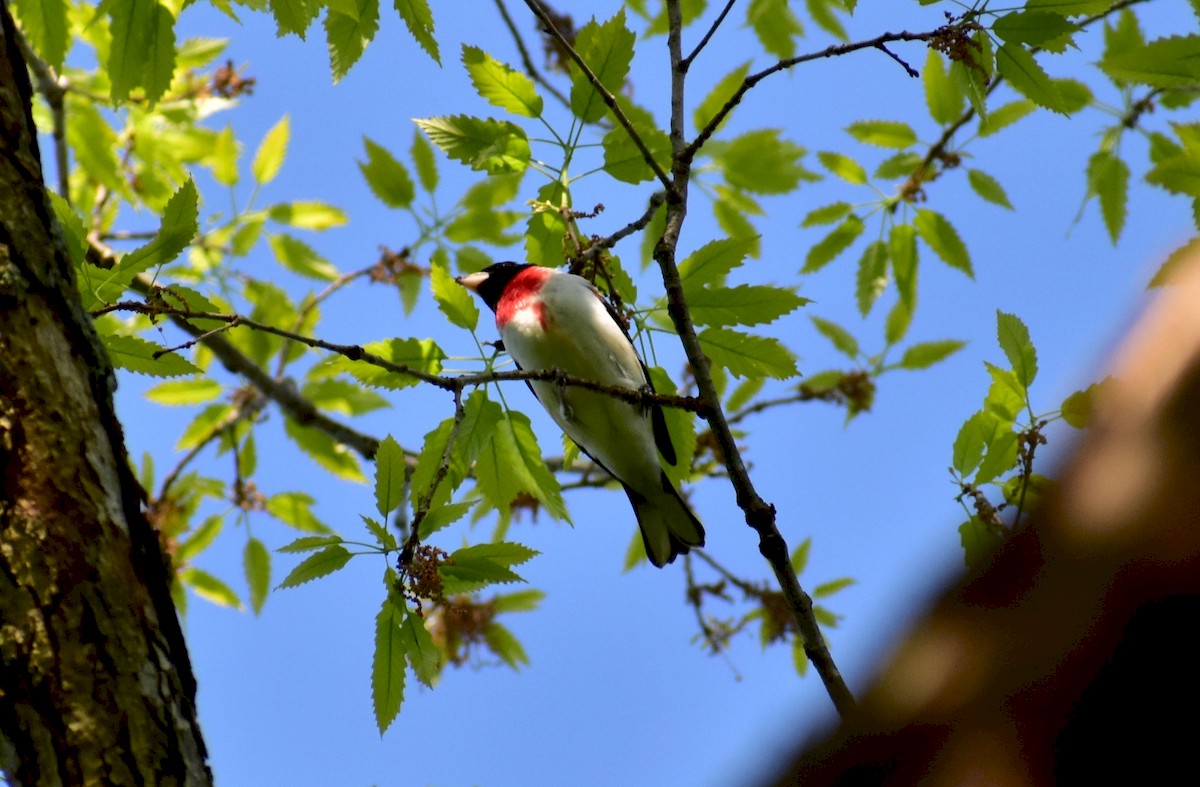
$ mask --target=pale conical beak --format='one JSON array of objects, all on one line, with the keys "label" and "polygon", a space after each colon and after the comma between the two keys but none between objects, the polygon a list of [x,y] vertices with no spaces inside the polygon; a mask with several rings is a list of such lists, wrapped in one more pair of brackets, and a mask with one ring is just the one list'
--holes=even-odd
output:
[{"label": "pale conical beak", "polygon": [[488,279],[489,274],[482,271],[456,277],[455,281],[459,284],[472,291],[477,291],[479,286]]}]

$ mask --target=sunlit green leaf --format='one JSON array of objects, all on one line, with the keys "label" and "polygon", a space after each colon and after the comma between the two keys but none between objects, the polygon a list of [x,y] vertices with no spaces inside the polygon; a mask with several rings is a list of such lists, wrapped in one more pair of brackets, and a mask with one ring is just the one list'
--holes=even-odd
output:
[{"label": "sunlit green leaf", "polygon": [[209,573],[195,567],[189,567],[182,570],[179,574],[179,578],[182,583],[190,588],[199,596],[213,603],[241,610],[242,605],[238,596],[226,583]]},{"label": "sunlit green leaf", "polygon": [[845,130],[859,142],[880,147],[902,150],[914,145],[918,140],[916,132],[906,123],[898,121],[868,120],[853,123]]},{"label": "sunlit green leaf", "polygon": [[356,455],[346,446],[338,442],[325,432],[314,427],[303,425],[291,418],[285,418],[285,432],[313,461],[334,475],[345,480],[362,482],[366,480],[361,471],[360,463]]},{"label": "sunlit green leaf", "polygon": [[863,222],[856,214],[850,214],[847,218],[825,237],[811,248],[806,256],[806,260],[801,272],[806,273],[816,272],[831,262],[857,240],[866,227]]},{"label": "sunlit green leaf", "polygon": [[215,380],[204,377],[198,377],[188,380],[176,380],[164,382],[157,385],[145,392],[146,398],[159,404],[171,406],[176,405],[189,405],[200,404],[217,398],[221,393],[223,389],[222,385]]},{"label": "sunlit green leaf", "polygon": [[701,332],[698,337],[705,353],[713,363],[727,370],[736,377],[754,377],[765,376],[782,379],[794,376],[797,372],[795,355],[775,338],[751,335],[725,328],[710,327]]},{"label": "sunlit green leaf", "polygon": [[339,544],[334,544],[324,548],[308,557],[295,567],[280,584],[277,588],[282,589],[294,587],[333,573],[343,568],[353,555],[347,549]]},{"label": "sunlit green leaf", "polygon": [[474,330],[478,324],[479,310],[474,299],[466,289],[457,283],[444,266],[434,264],[430,270],[430,276],[432,292],[440,310],[452,324],[470,331]]},{"label": "sunlit green leaf", "polygon": [[1129,167],[1122,159],[1109,150],[1100,150],[1090,158],[1087,171],[1089,192],[1098,197],[1105,226],[1112,241],[1115,245],[1123,229],[1127,213]]},{"label": "sunlit green leaf", "polygon": [[468,165],[474,170],[497,174],[523,171],[529,163],[531,154],[528,140],[524,131],[511,122],[460,115],[418,119],[413,120],[426,134],[432,142],[450,157]]},{"label": "sunlit green leaf", "polygon": [[265,135],[256,152],[252,165],[252,174],[256,182],[263,184],[271,182],[277,175],[285,158],[290,135],[290,124],[288,115],[284,115]]},{"label": "sunlit green leaf", "polygon": [[996,67],[1000,74],[1005,77],[1016,90],[1039,105],[1063,114],[1067,112],[1066,106],[1056,85],[1048,76],[1029,51],[1019,44],[1005,43],[996,53]]},{"label": "sunlit green leaf", "polygon": [[274,204],[268,210],[268,216],[274,221],[302,229],[321,231],[346,224],[348,219],[344,211],[327,203],[310,200],[305,200]]},{"label": "sunlit green leaf", "polygon": [[403,503],[407,470],[407,461],[403,450],[393,437],[389,435],[380,442],[375,457],[375,496],[378,513],[385,517]]},{"label": "sunlit green leaf", "polygon": [[249,590],[251,608],[256,615],[260,613],[270,588],[270,555],[264,544],[258,538],[250,538],[246,543],[243,553],[243,564]]},{"label": "sunlit green leaf", "polygon": [[912,370],[927,368],[945,359],[965,346],[965,342],[958,340],[941,340],[914,344],[906,349],[897,365],[901,368]]},{"label": "sunlit green leaf", "polygon": [[10,5],[21,25],[21,29],[30,45],[46,63],[56,70],[61,70],[70,41],[68,33],[67,4],[62,0],[20,0]]},{"label": "sunlit green leaf", "polygon": [[734,189],[757,194],[784,194],[795,189],[801,180],[814,180],[815,176],[798,163],[805,152],[802,147],[780,137],[780,129],[758,129],[737,136],[714,156],[723,169],[727,183]]},{"label": "sunlit green leaf", "polygon": [[125,101],[135,89],[141,88],[150,104],[156,103],[169,86],[175,69],[175,19],[168,7],[155,0],[110,0],[105,6],[110,16],[111,44],[109,49],[107,66],[113,100],[119,103]]},{"label": "sunlit green leaf", "polygon": [[853,360],[857,358],[860,352],[858,342],[850,332],[833,321],[814,316],[809,317],[819,332],[833,344],[835,348]]},{"label": "sunlit green leaf", "polygon": [[273,233],[268,236],[268,243],[276,260],[285,268],[297,274],[310,278],[326,281],[332,281],[338,278],[339,272],[336,267],[317,252],[312,247],[296,237],[283,233]]},{"label": "sunlit green leaf", "polygon": [[434,35],[434,20],[427,0],[394,0],[394,6],[403,20],[410,33],[425,52],[437,63],[441,65],[438,43]]},{"label": "sunlit green leaf", "polygon": [[751,0],[746,10],[746,22],[752,29],[766,52],[780,59],[792,58],[796,53],[795,39],[803,35],[804,31],[800,21],[789,7],[786,0]]},{"label": "sunlit green leaf", "polygon": [[1036,351],[1030,337],[1028,329],[1018,316],[997,310],[997,328],[999,344],[1005,353],[1019,382],[1026,388],[1031,385],[1037,374],[1038,368]]},{"label": "sunlit green leaf", "polygon": [[[603,24],[592,19],[577,32],[574,43],[577,52],[603,87],[612,95],[620,94],[633,57],[635,36],[626,26],[624,8]],[[607,111],[607,106],[586,75],[572,62],[570,67],[572,84],[570,99],[571,108],[576,117],[587,123],[597,122]]]},{"label": "sunlit green leaf", "polygon": [[819,160],[829,171],[849,183],[856,185],[862,185],[868,183],[868,177],[864,168],[854,159],[846,155],[828,151],[822,151],[817,154]]},{"label": "sunlit green leaf", "polygon": [[401,629],[406,613],[402,602],[395,598],[392,593],[388,593],[376,618],[375,645],[373,656],[371,677],[373,705],[377,727],[382,735],[398,715],[404,696],[406,657],[405,641]]},{"label": "sunlit green leaf", "polygon": [[423,618],[413,610],[406,609],[400,627],[400,644],[418,680],[431,688],[437,681],[441,665],[441,655],[425,625]]},{"label": "sunlit green leaf", "polygon": [[974,191],[985,200],[1012,210],[1013,208],[1003,188],[997,180],[990,175],[978,169],[968,169],[968,181]]},{"label": "sunlit green leaf", "polygon": [[476,463],[476,476],[479,490],[494,507],[508,511],[523,493],[537,499],[556,519],[569,520],[561,495],[559,482],[547,468],[528,419],[524,414],[513,411],[504,415],[490,432],[489,438]]},{"label": "sunlit green leaf", "polygon": [[741,86],[749,72],[751,63],[747,62],[730,71],[716,83],[707,95],[696,107],[693,113],[693,124],[697,130],[705,129],[715,118],[721,109],[726,105]]},{"label": "sunlit green leaf", "polygon": [[944,66],[943,55],[930,47],[926,56],[925,66],[922,71],[926,105],[934,121],[942,125],[947,125],[955,121],[962,114],[965,103],[965,96],[959,84],[950,77],[949,69]]},{"label": "sunlit green leaf", "polygon": [[491,104],[514,114],[533,118],[540,117],[544,104],[532,80],[524,74],[495,59],[481,49],[464,44],[462,48],[462,61],[478,94]]},{"label": "sunlit green leaf", "polygon": [[688,299],[694,321],[700,325],[728,326],[733,325],[756,325],[769,323],[805,304],[809,300],[796,295],[792,289],[766,285],[741,285],[734,287],[709,286],[695,291]]},{"label": "sunlit green leaf", "polygon": [[887,275],[888,249],[884,241],[874,241],[866,247],[859,261],[856,276],[856,302],[861,315],[866,316],[877,299],[883,292],[888,282]]},{"label": "sunlit green leaf", "polygon": [[141,374],[158,377],[170,377],[199,373],[200,369],[178,354],[171,352],[163,352],[164,348],[156,344],[134,336],[111,335],[101,335],[101,340],[110,359],[115,367]]},{"label": "sunlit green leaf", "polygon": [[367,155],[367,162],[358,162],[359,168],[373,193],[382,203],[392,208],[405,208],[411,205],[415,195],[414,184],[406,168],[386,148],[364,136],[363,140]]},{"label": "sunlit green leaf", "polygon": [[958,233],[945,217],[931,210],[921,208],[914,219],[913,225],[917,233],[943,261],[951,267],[962,271],[973,278],[973,270],[969,254]]}]

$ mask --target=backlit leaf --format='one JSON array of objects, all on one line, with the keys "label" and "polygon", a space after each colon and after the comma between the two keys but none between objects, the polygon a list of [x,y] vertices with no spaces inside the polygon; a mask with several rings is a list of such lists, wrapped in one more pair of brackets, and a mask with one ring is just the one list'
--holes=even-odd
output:
[{"label": "backlit leaf", "polygon": [[476,171],[484,171],[492,175],[524,171],[530,160],[530,147],[525,132],[511,122],[460,115],[428,118],[414,120],[434,144],[452,158],[466,164]]},{"label": "backlit leaf", "polygon": [[438,42],[434,36],[434,20],[427,0],[394,0],[394,5],[412,36],[426,53],[437,63],[441,65]]},{"label": "backlit leaf", "polygon": [[701,332],[698,337],[705,353],[713,363],[727,370],[736,377],[756,377],[765,376],[783,380],[797,373],[795,355],[775,338],[750,335],[725,328],[710,327]]},{"label": "backlit leaf", "polygon": [[367,155],[367,162],[358,162],[359,168],[373,193],[382,203],[392,208],[405,208],[410,206],[415,196],[414,184],[406,168],[386,148],[364,136],[363,140]]},{"label": "backlit leaf", "polygon": [[978,169],[968,169],[968,181],[974,191],[985,200],[1012,210],[1013,208],[1003,188],[997,180],[990,175]]},{"label": "backlit leaf", "polygon": [[1018,316],[997,310],[997,333],[999,343],[1010,363],[1018,381],[1027,389],[1037,375],[1038,368],[1036,351],[1030,337],[1028,329]]},{"label": "backlit leaf", "polygon": [[962,271],[973,279],[973,270],[968,251],[954,227],[940,214],[927,209],[920,209],[914,219],[913,225],[917,233],[947,265]]},{"label": "backlit leaf", "polygon": [[[575,49],[600,83],[612,96],[620,93],[625,81],[633,55],[635,36],[626,26],[624,8],[606,22],[599,23],[593,19],[578,31],[574,43]],[[573,62],[570,67],[572,84],[570,95],[570,104],[573,113],[584,122],[591,123],[600,120],[607,111],[607,106],[586,75]]]},{"label": "backlit leaf", "polygon": [[806,256],[806,260],[801,272],[806,273],[816,272],[831,262],[857,240],[866,227],[863,222],[856,214],[850,214],[847,218],[825,237],[811,248]]},{"label": "backlit leaf", "polygon": [[901,150],[908,148],[917,142],[916,132],[906,123],[896,121],[870,120],[854,122],[845,130],[859,142],[880,147]]},{"label": "backlit leaf", "polygon": [[288,115],[284,115],[265,135],[256,152],[252,165],[252,175],[257,183],[264,184],[271,182],[277,175],[285,158],[290,135],[290,124]]},{"label": "backlit leaf", "polygon": [[324,548],[308,557],[295,567],[280,584],[277,588],[282,589],[294,587],[333,573],[343,568],[353,555],[347,549],[339,544],[334,544]]},{"label": "backlit leaf", "polygon": [[543,103],[532,80],[524,74],[495,59],[481,49],[464,44],[462,48],[462,61],[478,94],[490,103],[513,114],[534,118],[542,114]]}]

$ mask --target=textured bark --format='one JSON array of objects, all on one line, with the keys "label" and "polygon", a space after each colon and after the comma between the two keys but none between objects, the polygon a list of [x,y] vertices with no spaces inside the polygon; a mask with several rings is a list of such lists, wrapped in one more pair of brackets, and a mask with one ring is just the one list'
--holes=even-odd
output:
[{"label": "textured bark", "polygon": [[156,535],[140,509],[142,493],[130,470],[112,400],[114,374],[77,296],[73,270],[45,192],[38,148],[29,110],[31,86],[8,11],[0,0],[0,485],[0,765],[14,784],[206,784],[212,782],[195,713],[195,683],[169,590],[169,573]]}]

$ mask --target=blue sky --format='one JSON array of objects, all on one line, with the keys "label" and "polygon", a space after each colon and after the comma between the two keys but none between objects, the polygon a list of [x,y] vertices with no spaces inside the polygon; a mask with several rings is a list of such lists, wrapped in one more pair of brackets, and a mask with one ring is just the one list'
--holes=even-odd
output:
[{"label": "blue sky", "polygon": [[[401,715],[381,740],[372,715],[369,672],[383,561],[361,557],[329,579],[271,595],[260,618],[192,599],[185,625],[200,687],[200,713],[218,783],[320,785],[745,784],[792,745],[834,723],[833,708],[816,676],[797,677],[787,647],[761,651],[756,636],[742,637],[725,656],[710,657],[691,641],[696,633],[680,568],[619,570],[635,524],[623,494],[609,488],[569,494],[574,528],[542,518],[516,526],[510,536],[543,552],[520,572],[548,596],[540,610],[506,620],[532,660],[519,674],[502,667],[450,669],[432,692],[410,680]],[[843,411],[817,403],[748,419],[744,444],[760,494],[778,508],[780,528],[791,545],[814,539],[805,586],[847,575],[858,581],[829,603],[844,619],[828,639],[852,690],[861,691],[895,637],[962,560],[956,528],[962,518],[947,469],[954,437],[963,420],[978,408],[989,383],[982,361],[1004,362],[995,340],[995,311],[1017,312],[1027,323],[1041,360],[1034,402],[1044,411],[1097,377],[1105,351],[1144,303],[1144,285],[1160,260],[1193,232],[1187,204],[1146,188],[1134,188],[1124,238],[1113,248],[1092,205],[1072,224],[1085,190],[1084,169],[1106,117],[1087,109],[1070,121],[1040,111],[1006,133],[971,145],[974,163],[1001,180],[1017,212],[985,204],[968,190],[963,173],[948,175],[928,187],[929,206],[948,216],[968,243],[977,272],[974,282],[923,253],[919,309],[908,340],[966,339],[968,348],[927,372],[886,374],[872,412],[845,426]],[[322,31],[276,41],[273,21],[246,13],[240,26],[200,6],[183,12],[179,36],[229,36],[228,56],[257,79],[254,95],[215,122],[232,121],[249,157],[264,133],[287,112],[293,138],[284,170],[261,199],[322,199],[346,209],[350,225],[306,239],[344,271],[368,265],[382,246],[404,247],[416,234],[407,216],[376,203],[357,170],[365,134],[406,159],[415,117],[495,112],[474,94],[458,60],[458,41],[479,45],[503,61],[519,62],[492,5],[479,2],[468,16],[435,7],[444,68],[420,52],[389,8],[365,57],[338,86],[331,86]],[[868,51],[772,77],[750,94],[727,131],[773,126],[810,150],[837,150],[882,160],[840,131],[854,119],[907,119],[927,141],[938,133],[925,111],[922,86],[880,53]],[[320,336],[357,344],[390,337],[434,337],[451,355],[475,351],[469,335],[449,326],[427,298],[406,318],[394,291],[356,287],[328,303]],[[770,328],[798,351],[804,373],[845,365],[808,322],[812,313],[849,326],[867,349],[882,345],[883,306],[864,322],[854,309],[852,252],[800,284],[813,303]],[[260,432],[258,486],[267,493],[304,489],[319,499],[318,515],[349,538],[360,535],[359,514],[375,510],[371,488],[333,481],[282,438],[281,418],[274,414]],[[747,264],[734,281],[794,283],[805,252],[824,232],[797,228],[805,212],[837,199],[864,201],[864,195],[828,179],[767,203],[762,257]],[[726,484],[709,480],[692,493],[713,556],[742,576],[770,576]],[[193,411],[148,405],[141,396],[148,381],[126,376],[118,396],[132,456],[150,451],[162,473],[178,459],[172,444]],[[419,390],[394,398],[395,407],[363,419],[360,429],[412,446],[451,410],[445,394]],[[942,23],[942,8],[864,0],[847,26],[853,40],[897,29],[925,30]],[[599,177],[581,182],[575,203],[608,206],[588,231],[606,235],[640,213],[649,188],[612,188]],[[756,53],[745,31],[731,25],[720,33],[693,70],[693,102],[718,77]],[[637,101],[666,117],[663,38],[637,42]],[[242,529],[229,527],[197,565],[241,587]],[[557,453],[558,433],[521,384],[505,389],[509,403],[530,413],[543,448]],[[693,205],[680,249],[685,254],[720,235],[706,203]],[[1152,4],[1151,34],[1194,28],[1195,18],[1183,1]],[[445,210],[476,174],[442,158],[439,204]],[[283,275],[264,245],[241,265],[251,275],[280,279],[297,294],[307,283]],[[562,4],[578,21],[611,16],[619,3]],[[260,516],[252,531],[274,548],[296,534]],[[204,179],[202,215],[228,209],[226,196]],[[1068,76],[1088,58],[1075,53],[1046,61],[1053,75]],[[659,338],[660,364],[677,372],[682,354]],[[1145,145],[1130,137],[1123,151],[1139,176]],[[894,51],[919,68],[925,51],[914,44]],[[292,556],[275,555],[276,582],[296,563]],[[227,462],[205,456],[206,471],[228,477]],[[637,257],[637,238],[615,249],[628,263]],[[806,51],[827,44],[812,24]],[[653,275],[640,279],[644,299],[657,291]],[[1070,438],[1060,431],[1047,454],[1062,452]],[[479,334],[495,338],[485,318]]]}]

